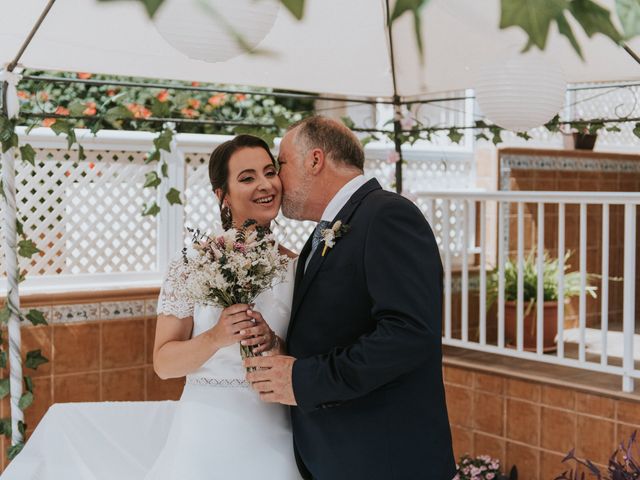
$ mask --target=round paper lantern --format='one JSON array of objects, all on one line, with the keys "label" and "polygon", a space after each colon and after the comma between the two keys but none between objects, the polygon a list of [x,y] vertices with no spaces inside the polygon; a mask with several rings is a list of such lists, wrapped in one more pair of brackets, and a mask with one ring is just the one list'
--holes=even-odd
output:
[{"label": "round paper lantern", "polygon": [[490,121],[505,129],[521,132],[543,125],[555,116],[563,107],[565,98],[566,82],[561,68],[537,55],[517,55],[517,56],[484,65],[480,71],[476,83],[476,98],[482,111]]},{"label": "round paper lantern", "polygon": [[273,0],[165,0],[154,17],[154,23],[161,36],[172,46],[190,58],[210,62],[222,62],[247,52],[235,38],[234,32],[240,35],[247,48],[253,49],[262,41],[272,28],[278,14],[280,2]]}]

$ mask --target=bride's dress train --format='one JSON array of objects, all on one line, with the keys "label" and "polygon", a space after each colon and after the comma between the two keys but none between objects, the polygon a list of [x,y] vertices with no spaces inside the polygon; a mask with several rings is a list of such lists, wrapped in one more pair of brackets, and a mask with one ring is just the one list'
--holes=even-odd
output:
[{"label": "bride's dress train", "polygon": [[[60,404],[53,405],[35,430],[22,451],[9,465],[2,476],[2,480],[73,480],[78,479],[113,480],[225,479],[300,480],[300,476],[295,463],[288,410],[282,404],[264,404],[245,382],[238,344],[220,350],[199,369],[188,376],[180,402],[115,402]],[[218,319],[220,308],[209,306],[190,306],[180,293],[181,277],[179,263],[173,262],[165,281],[157,311],[182,317],[194,315],[193,337],[210,328]],[[285,337],[290,313],[295,265],[291,264],[286,281],[256,298],[256,308],[281,338]]]}]

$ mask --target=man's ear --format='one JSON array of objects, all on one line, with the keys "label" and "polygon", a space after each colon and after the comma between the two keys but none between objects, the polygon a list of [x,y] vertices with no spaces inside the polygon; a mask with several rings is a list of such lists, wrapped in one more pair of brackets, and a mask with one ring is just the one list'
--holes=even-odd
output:
[{"label": "man's ear", "polygon": [[316,175],[320,174],[326,165],[326,158],[323,150],[319,148],[315,148],[310,151],[309,160],[309,164],[310,170],[312,175]]}]

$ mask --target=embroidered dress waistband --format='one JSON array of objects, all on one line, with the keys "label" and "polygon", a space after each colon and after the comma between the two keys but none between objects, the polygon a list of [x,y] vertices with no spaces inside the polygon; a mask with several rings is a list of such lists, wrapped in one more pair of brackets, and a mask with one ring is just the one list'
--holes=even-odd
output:
[{"label": "embroidered dress waistband", "polygon": [[187,377],[186,382],[187,385],[209,386],[213,387],[226,388],[245,388],[249,387],[249,383],[245,379],[231,378],[225,379],[221,379],[206,377]]}]

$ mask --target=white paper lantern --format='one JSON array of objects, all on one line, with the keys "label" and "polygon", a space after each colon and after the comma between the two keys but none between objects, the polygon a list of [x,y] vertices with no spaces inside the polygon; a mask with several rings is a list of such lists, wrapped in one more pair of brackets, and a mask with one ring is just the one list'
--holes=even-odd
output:
[{"label": "white paper lantern", "polygon": [[477,78],[475,91],[478,103],[482,111],[490,121],[505,129],[521,132],[543,125],[555,116],[563,108],[566,86],[565,77],[560,67],[538,55],[526,54],[500,60],[482,67]]},{"label": "white paper lantern", "polygon": [[250,49],[254,49],[270,31],[278,14],[280,3],[275,0],[165,0],[154,18],[154,24],[161,35],[169,44],[190,58],[214,63],[227,60],[246,52],[234,37],[233,32],[239,33]]}]

